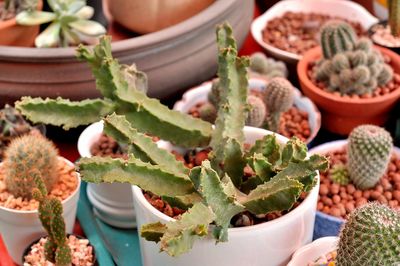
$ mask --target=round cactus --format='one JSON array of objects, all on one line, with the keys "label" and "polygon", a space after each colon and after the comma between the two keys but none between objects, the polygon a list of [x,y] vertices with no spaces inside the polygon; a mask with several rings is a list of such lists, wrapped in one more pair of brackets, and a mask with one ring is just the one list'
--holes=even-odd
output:
[{"label": "round cactus", "polygon": [[253,95],[249,95],[247,99],[248,104],[249,106],[249,110],[247,118],[245,124],[249,126],[257,127],[261,127],[264,123],[266,118],[266,107],[264,103],[261,98],[258,97]]},{"label": "round cactus", "polygon": [[10,144],[5,152],[4,168],[5,180],[7,188],[15,197],[21,197],[30,199],[32,196],[32,190],[35,186],[31,173],[33,171],[39,171],[48,190],[51,190],[52,186],[58,181],[58,176],[57,172],[58,160],[57,158],[58,152],[53,143],[41,135],[39,134],[27,134],[13,140]]},{"label": "round cactus", "polygon": [[346,51],[350,51],[354,49],[356,40],[356,35],[352,27],[348,23],[341,21],[337,21],[336,20],[325,23],[321,29],[321,45],[323,53],[324,58],[327,59],[333,58],[337,54]]},{"label": "round cactus", "polygon": [[369,203],[351,213],[347,221],[341,231],[339,239],[336,265],[340,266],[389,265],[398,265],[400,262],[400,213],[389,208],[389,207],[375,203]]},{"label": "round cactus", "polygon": [[393,144],[391,136],[385,129],[372,125],[362,125],[354,129],[349,136],[347,152],[348,154],[348,169],[351,180],[359,189],[366,189],[374,187],[385,173],[390,160]]},{"label": "round cactus", "polygon": [[210,91],[208,95],[208,101],[217,108],[218,105],[220,100],[219,84],[219,80],[218,79],[214,79],[212,82],[212,86]]},{"label": "round cactus", "polygon": [[336,164],[338,165],[334,165],[331,170],[330,168],[329,175],[330,179],[335,183],[342,185],[347,185],[349,182],[349,174],[346,166],[342,164]]},{"label": "round cactus", "polygon": [[214,123],[216,119],[217,115],[217,110],[215,106],[209,102],[206,102],[198,109],[200,118],[211,123]]},{"label": "round cactus", "polygon": [[250,58],[250,71],[253,71],[260,74],[268,79],[270,78],[279,77],[286,77],[288,72],[286,66],[283,62],[274,60],[274,59],[266,57],[263,53],[259,52],[255,52],[257,53],[252,54]]}]

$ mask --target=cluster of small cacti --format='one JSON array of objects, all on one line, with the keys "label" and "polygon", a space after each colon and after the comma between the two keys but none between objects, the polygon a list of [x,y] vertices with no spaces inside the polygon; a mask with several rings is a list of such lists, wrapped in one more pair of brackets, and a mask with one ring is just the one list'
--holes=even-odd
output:
[{"label": "cluster of small cacti", "polygon": [[38,0],[5,0],[4,3],[4,8],[3,12],[0,13],[0,20],[4,20],[9,19],[20,12],[25,11],[30,11],[35,10],[38,4]]},{"label": "cluster of small cacti", "polygon": [[400,261],[400,213],[386,206],[375,203],[369,203],[351,213],[348,218],[341,231],[339,239],[336,265],[341,266],[388,265],[388,266],[399,265]]},{"label": "cluster of small cacti", "polygon": [[389,163],[393,146],[393,141],[389,132],[380,127],[372,125],[361,125],[354,129],[349,136],[347,150],[348,160],[347,164],[350,177],[353,183],[360,189],[366,189],[374,187],[385,173]]},{"label": "cluster of small cacti", "polygon": [[[96,157],[82,158],[78,165],[81,176],[84,181],[96,183],[105,182],[128,182],[160,196],[172,205],[177,204],[186,211],[179,219],[163,224],[159,222],[145,225],[141,229],[141,236],[150,241],[160,242],[161,250],[173,256],[177,256],[190,250],[195,240],[205,236],[211,231],[217,242],[227,241],[231,219],[236,215],[245,211],[258,215],[290,210],[303,192],[309,192],[315,185],[317,170],[326,170],[328,165],[327,158],[315,154],[307,158],[307,146],[295,138],[280,146],[275,135],[268,135],[258,141],[249,149],[245,149],[244,127],[247,116],[248,89],[247,68],[249,61],[247,57],[238,57],[236,43],[232,36],[232,30],[226,23],[217,28],[219,69],[218,67],[219,85],[217,96],[218,106],[217,117],[211,139],[206,145],[212,148],[208,158],[199,166],[189,169],[171,153],[158,147],[149,136],[141,133],[136,129],[136,123],[130,123],[126,117],[114,114],[104,118],[104,132],[121,143],[127,143],[131,146],[129,159]],[[244,179],[244,169],[247,164],[256,174]],[[274,99],[280,98],[280,92],[272,93]],[[182,146],[185,142],[177,141],[176,146]],[[167,126],[162,130],[168,130]]]},{"label": "cluster of small cacti", "polygon": [[59,199],[48,196],[48,192],[40,171],[34,170],[30,171],[30,178],[35,187],[32,190],[33,198],[39,202],[38,212],[40,221],[41,221],[42,225],[48,234],[44,248],[46,260],[56,264],[56,266],[66,266],[71,265],[72,256],[70,247],[68,245],[65,228],[65,224],[63,216],[63,209],[62,204]]},{"label": "cluster of small cacti", "polygon": [[31,173],[33,171],[40,173],[43,177],[46,188],[50,190],[58,180],[57,167],[58,169],[58,151],[52,142],[48,140],[40,134],[36,134],[27,134],[14,139],[10,144],[5,152],[4,167],[5,182],[9,192],[16,197],[21,197],[30,199],[32,196],[32,190],[35,186]]},{"label": "cluster of small cacti", "polygon": [[346,185],[348,184],[350,180],[348,170],[346,165],[342,164],[336,164],[338,165],[334,165],[329,171],[329,176],[331,180],[335,183],[342,185]]},{"label": "cluster of small cacti", "polygon": [[[260,127],[264,127],[274,132],[278,132],[280,118],[282,113],[288,111],[293,106],[294,98],[294,89],[291,83],[287,79],[280,77],[275,77],[270,80],[267,85],[266,90],[254,95],[250,93],[247,98],[247,103],[249,111],[245,123],[247,126]],[[204,120],[213,123],[215,122],[220,96],[219,90],[222,88],[218,86],[218,80],[214,80],[210,91],[208,97],[209,102],[199,108],[199,116]]]},{"label": "cluster of small cacti", "polygon": [[260,52],[256,52],[250,56],[250,64],[249,69],[251,72],[255,72],[266,78],[267,80],[276,77],[283,77],[283,78],[287,77],[288,73],[287,67],[286,66],[283,62],[274,60],[273,58],[269,58],[265,56],[265,54]]},{"label": "cluster of small cacti", "polygon": [[374,49],[370,40],[365,38],[357,39],[355,32],[350,25],[345,22],[339,21],[332,21],[325,24],[321,30],[321,45],[324,58],[318,62],[316,70],[316,79],[326,83],[330,91],[337,91],[343,94],[350,95],[355,94],[359,95],[370,94],[379,86],[387,84],[393,78],[393,71],[391,67],[385,63],[382,56],[379,51]]}]

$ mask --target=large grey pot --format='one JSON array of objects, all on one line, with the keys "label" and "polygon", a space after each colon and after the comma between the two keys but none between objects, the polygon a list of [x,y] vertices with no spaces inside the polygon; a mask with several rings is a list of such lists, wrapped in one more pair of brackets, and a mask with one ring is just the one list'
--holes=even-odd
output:
[{"label": "large grey pot", "polygon": [[[161,98],[171,95],[179,90],[193,86],[207,80],[215,74],[217,65],[216,55],[215,26],[220,23],[227,21],[232,25],[238,44],[242,44],[248,32],[253,16],[254,0],[218,0],[201,12],[181,23],[157,32],[121,41],[117,41],[112,44],[113,55],[123,63],[130,64],[135,62],[139,69],[147,73],[149,80],[149,96]],[[25,95],[48,97],[55,97],[60,96],[72,99],[92,98],[99,96],[93,77],[87,64],[76,60],[74,48],[51,48],[41,49],[0,46],[0,104],[10,103]]]}]

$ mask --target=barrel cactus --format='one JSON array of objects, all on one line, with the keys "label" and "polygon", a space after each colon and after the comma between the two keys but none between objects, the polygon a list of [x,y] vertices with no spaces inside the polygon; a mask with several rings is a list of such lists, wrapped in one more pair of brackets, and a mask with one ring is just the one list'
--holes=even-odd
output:
[{"label": "barrel cactus", "polygon": [[349,136],[347,152],[348,154],[348,169],[351,180],[359,189],[366,189],[374,187],[385,173],[389,163],[393,145],[392,139],[389,133],[384,129],[380,127],[372,125],[361,125],[354,129]]},{"label": "barrel cactus", "polygon": [[264,123],[266,118],[266,107],[262,99],[261,98],[254,95],[250,95],[247,97],[247,101],[249,108],[249,110],[245,124],[249,126],[257,127],[261,127]]},{"label": "barrel cactus", "polygon": [[288,71],[286,66],[283,62],[274,60],[274,59],[266,57],[263,53],[259,52],[256,52],[250,56],[250,68],[249,66],[250,71],[252,71],[257,73],[267,78],[268,79],[276,77],[287,77],[287,75]]},{"label": "barrel cactus", "polygon": [[338,246],[336,266],[362,266],[366,265],[377,266],[386,265],[390,266],[395,265],[399,265],[400,261],[400,213],[386,206],[375,203],[369,203],[351,213],[348,218],[341,231]]},{"label": "barrel cactus", "polygon": [[40,173],[48,190],[50,190],[58,180],[58,151],[52,142],[48,140],[40,134],[27,134],[13,140],[5,152],[4,168],[5,180],[6,186],[10,193],[17,197],[21,197],[30,199],[32,195],[31,193],[34,186],[31,174],[32,171],[36,171]]},{"label": "barrel cactus", "polygon": [[316,79],[327,83],[329,91],[338,91],[342,94],[350,95],[353,94],[361,95],[371,93],[379,86],[387,84],[393,77],[393,71],[391,67],[385,63],[380,52],[374,49],[370,40],[364,38],[356,39],[354,30],[345,22],[332,21],[323,26],[321,34],[321,42],[324,58],[317,64],[316,73]]},{"label": "barrel cactus", "polygon": [[278,132],[280,118],[282,113],[287,111],[293,106],[294,98],[294,89],[291,83],[287,79],[278,77],[272,79],[268,84],[264,94],[264,101],[266,105],[268,113],[267,119],[268,129],[275,132]]}]

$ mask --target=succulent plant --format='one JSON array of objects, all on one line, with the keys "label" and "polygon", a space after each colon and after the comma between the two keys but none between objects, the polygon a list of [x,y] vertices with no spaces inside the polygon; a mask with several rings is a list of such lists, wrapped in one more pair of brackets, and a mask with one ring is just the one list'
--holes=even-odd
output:
[{"label": "succulent plant", "polygon": [[77,45],[86,39],[92,38],[96,38],[106,33],[106,29],[102,25],[97,22],[88,20],[93,16],[94,12],[93,8],[86,5],[86,0],[48,0],[48,3],[53,12],[30,10],[20,12],[16,17],[17,24],[30,26],[47,23],[51,23],[45,30],[36,37],[35,42],[36,47],[42,48],[45,47],[55,47],[59,46],[66,47],[70,45]]},{"label": "succulent plant", "polygon": [[338,91],[342,94],[350,95],[353,94],[361,95],[373,92],[378,86],[382,86],[389,82],[393,76],[393,70],[389,65],[385,64],[382,56],[379,51],[374,49],[370,40],[363,38],[357,40],[353,29],[347,23],[334,21],[326,24],[323,28],[321,34],[321,44],[324,54],[324,58],[318,63],[316,73],[316,79],[327,83],[329,91]]},{"label": "succulent plant", "polygon": [[[310,191],[316,183],[317,170],[326,170],[328,162],[326,158],[316,155],[306,158],[306,145],[294,137],[282,147],[277,143],[276,136],[268,135],[258,141],[248,150],[244,148],[244,136],[243,129],[247,115],[247,74],[248,58],[238,57],[236,44],[232,36],[230,25],[224,24],[217,28],[218,52],[218,74],[220,83],[218,113],[211,140],[207,143],[212,149],[207,160],[203,161],[201,166],[189,169],[171,153],[158,147],[149,137],[139,132],[124,116],[113,114],[104,119],[104,132],[121,143],[128,143],[132,152],[127,160],[100,157],[82,158],[78,165],[82,179],[92,183],[109,182],[129,182],[175,203],[187,210],[179,219],[163,224],[159,222],[145,225],[141,229],[141,236],[150,241],[160,242],[161,249],[174,257],[190,250],[195,240],[209,234],[209,228],[217,242],[228,241],[228,230],[232,217],[247,210],[255,215],[291,209],[302,193]],[[245,165],[250,165],[255,174],[246,180],[243,179]],[[182,143],[177,142],[176,146],[182,146]]]},{"label": "succulent plant", "polygon": [[65,223],[62,215],[63,213],[63,209],[62,204],[59,199],[48,196],[46,186],[39,171],[35,170],[30,172],[33,183],[36,187],[32,189],[32,193],[35,200],[39,202],[38,214],[42,225],[48,234],[46,242],[44,247],[46,260],[51,262],[58,266],[64,266],[71,265],[72,256],[70,247],[68,245],[65,228]]},{"label": "succulent plant", "polygon": [[49,191],[58,180],[58,176],[57,172],[58,164],[58,152],[53,143],[40,134],[36,134],[27,134],[17,138],[12,141],[5,152],[4,168],[5,182],[8,190],[16,197],[31,198],[31,192],[35,185],[30,174],[33,171],[40,173],[44,178],[44,182]]},{"label": "succulent plant", "polygon": [[260,74],[268,79],[276,77],[287,77],[288,72],[286,66],[283,62],[274,60],[274,59],[266,57],[263,53],[259,52],[258,52],[251,54],[250,61],[250,68],[249,66],[250,71],[252,71]]},{"label": "succulent plant", "polygon": [[28,119],[35,123],[39,122],[63,127],[67,129],[99,121],[103,117],[114,112],[125,116],[134,127],[140,131],[175,143],[179,142],[183,147],[197,147],[206,145],[211,138],[212,128],[211,124],[198,118],[194,118],[173,110],[161,104],[159,100],[147,97],[145,93],[147,89],[147,79],[144,73],[139,71],[129,71],[130,78],[126,76],[126,71],[130,66],[120,65],[116,59],[112,58],[111,51],[110,37],[105,36],[100,39],[100,43],[91,52],[84,46],[78,47],[78,58],[87,61],[92,68],[96,81],[96,86],[104,98],[88,99],[81,101],[72,101],[60,98],[54,99],[48,99],[25,97],[15,103],[16,108]]},{"label": "succulent plant", "polygon": [[205,121],[212,123],[214,123],[217,115],[217,110],[214,105],[208,102],[207,102],[200,106],[198,110],[200,118]]},{"label": "succulent plant", "polygon": [[213,78],[212,85],[210,92],[208,94],[208,100],[212,105],[213,103],[214,107],[218,107],[218,106],[220,99],[219,86],[219,82],[218,78],[214,79]]},{"label": "succulent plant", "polygon": [[399,18],[400,13],[399,6],[400,4],[398,0],[388,0],[387,3],[389,15],[389,17],[388,19],[391,31],[391,34],[396,37],[399,37],[400,35],[400,16]]},{"label": "succulent plant", "polygon": [[372,125],[362,125],[355,128],[350,134],[348,140],[348,169],[351,180],[359,189],[366,189],[374,187],[379,182],[380,178],[384,175],[389,163],[393,145],[392,139],[389,133],[384,129],[380,127]]},{"label": "succulent plant", "polygon": [[272,79],[268,84],[264,94],[264,101],[266,105],[268,111],[267,124],[268,129],[274,132],[278,132],[280,118],[282,113],[287,111],[293,106],[294,98],[294,89],[291,83],[287,79],[278,77]]},{"label": "succulent plant", "polygon": [[345,164],[335,164],[329,171],[329,176],[331,180],[335,183],[342,185],[346,185],[350,182],[348,170]]},{"label": "succulent plant", "polygon": [[9,19],[13,16],[20,12],[25,11],[32,11],[36,9],[38,5],[38,0],[5,0],[4,3],[4,9],[2,13],[0,13],[0,20],[4,20]]},{"label": "succulent plant", "polygon": [[267,115],[266,108],[265,104],[261,98],[254,95],[248,95],[247,100],[247,102],[249,106],[249,110],[245,123],[246,125],[254,127],[261,127],[264,123]]},{"label": "succulent plant", "polygon": [[400,213],[386,206],[375,203],[370,203],[357,209],[350,214],[340,233],[340,239],[338,245],[338,249],[336,265],[341,266],[385,265],[398,265],[400,261]]}]

